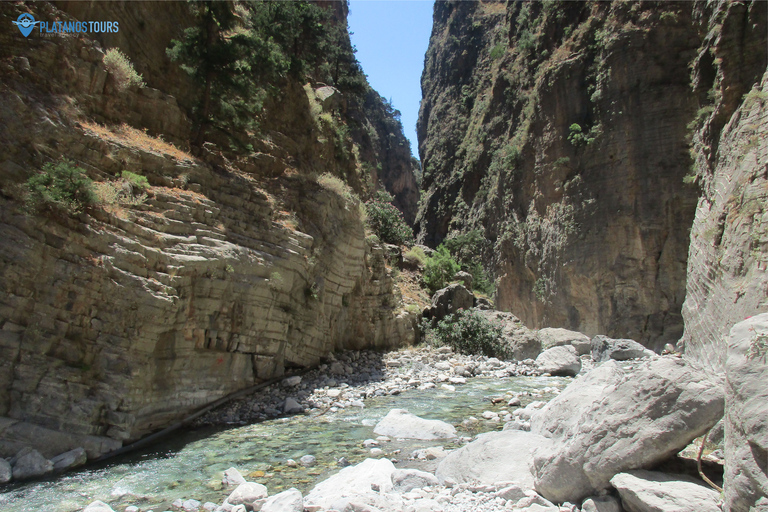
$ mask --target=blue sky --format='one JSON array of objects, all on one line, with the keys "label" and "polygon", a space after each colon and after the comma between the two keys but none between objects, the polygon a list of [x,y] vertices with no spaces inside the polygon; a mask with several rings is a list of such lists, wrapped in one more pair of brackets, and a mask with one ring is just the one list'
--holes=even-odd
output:
[{"label": "blue sky", "polygon": [[433,0],[350,0],[350,10],[348,21],[352,33],[351,40],[358,50],[356,55],[372,87],[383,97],[392,101],[393,106],[401,112],[405,135],[410,141],[414,156],[419,157],[416,134],[416,124],[421,96],[420,80],[426,51],[432,26]]}]

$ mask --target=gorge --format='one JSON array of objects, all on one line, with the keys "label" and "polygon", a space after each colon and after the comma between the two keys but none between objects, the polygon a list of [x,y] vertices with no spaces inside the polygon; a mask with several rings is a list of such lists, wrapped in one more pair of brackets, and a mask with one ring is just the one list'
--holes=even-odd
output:
[{"label": "gorge", "polygon": [[[429,382],[440,386],[475,375],[498,379],[478,400],[500,393],[502,379],[538,378],[548,400],[559,393],[563,377],[529,377],[546,373],[532,360],[557,344],[572,350],[583,383],[600,359],[581,351],[575,338],[547,345],[557,329],[580,333],[582,348],[600,339],[626,338],[660,354],[666,347],[707,379],[672,378],[673,389],[718,389],[725,408],[725,511],[765,510],[768,416],[760,381],[766,375],[764,317],[768,304],[768,5],[761,1],[508,1],[437,1],[423,75],[417,162],[390,104],[368,85],[349,40],[346,2],[283,3],[81,2],[5,2],[0,4],[0,351],[0,458],[14,460],[31,447],[46,459],[80,448],[91,461],[166,427],[224,396],[291,375],[320,371],[318,389],[334,390],[358,373],[331,371],[338,355],[415,346],[429,329],[421,318],[436,310],[421,280],[425,262],[413,260],[413,243],[392,244],[373,233],[365,204],[383,197],[399,210],[425,255],[452,240],[472,240],[465,255],[494,285],[494,297],[476,296],[503,313],[485,313],[504,325],[504,339],[522,355],[496,369],[487,357],[472,363],[487,369],[461,374],[467,363],[458,356],[429,380],[411,375],[391,355],[377,361],[402,392]],[[59,164],[83,170],[98,198],[86,208],[30,204],[30,179]],[[195,27],[233,54],[231,66],[261,66],[246,92],[193,70],[183,45]],[[612,476],[651,467],[650,458],[599,480],[585,469],[591,493],[560,494],[550,489],[560,467],[541,450],[536,457],[538,490],[551,504],[586,500],[614,484]],[[21,35],[12,24],[23,12],[45,21],[119,20],[119,32]],[[239,409],[231,414],[260,421],[287,413],[287,398],[298,398],[303,411],[313,390],[263,404],[252,417]],[[117,48],[140,78],[127,86],[105,55]],[[627,365],[654,381],[673,355]],[[691,427],[686,445],[720,417],[714,397],[705,404],[714,412]],[[596,368],[620,382],[624,371],[610,361]],[[236,37],[255,33],[245,53]]]}]

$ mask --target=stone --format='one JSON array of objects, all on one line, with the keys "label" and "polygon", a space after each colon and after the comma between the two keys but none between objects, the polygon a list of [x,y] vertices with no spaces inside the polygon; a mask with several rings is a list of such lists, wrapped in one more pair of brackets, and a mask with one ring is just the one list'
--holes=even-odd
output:
[{"label": "stone", "polygon": [[463,271],[459,271],[454,275],[453,280],[461,282],[467,290],[473,290],[473,277],[470,273]]},{"label": "stone", "polygon": [[10,463],[6,459],[0,458],[0,484],[9,482],[12,478],[12,467]]},{"label": "stone", "polygon": [[544,328],[537,331],[536,334],[541,344],[542,351],[558,346],[562,346],[573,345],[579,355],[589,354],[591,346],[591,341],[589,337],[582,333],[561,328]]},{"label": "stone", "polygon": [[636,341],[629,339],[614,339],[601,335],[596,335],[591,342],[591,353],[592,359],[596,362],[603,362],[611,359],[620,361],[648,357],[655,354]]},{"label": "stone", "polygon": [[675,511],[720,512],[719,493],[705,484],[687,476],[681,475],[671,475],[658,472],[643,470],[634,470],[615,475],[610,482],[620,495],[623,508],[628,512],[668,512]]},{"label": "stone", "polygon": [[303,499],[301,492],[295,488],[291,488],[267,499],[262,506],[260,512],[304,512]]},{"label": "stone", "polygon": [[41,455],[37,450],[29,448],[23,448],[12,460],[12,471],[14,480],[19,480],[41,476],[53,471],[53,463]]},{"label": "stone", "polygon": [[554,376],[576,376],[581,370],[581,361],[575,348],[571,345],[565,346],[556,346],[543,351],[536,359],[535,364],[542,373],[548,373]]},{"label": "stone", "polygon": [[336,375],[342,375],[345,373],[345,369],[343,364],[337,361],[334,361],[330,366],[329,370],[331,374]]},{"label": "stone", "polygon": [[247,482],[241,474],[236,468],[231,467],[224,471],[222,480],[222,484],[227,487],[233,487]]},{"label": "stone", "polygon": [[404,409],[392,409],[383,419],[378,422],[374,428],[374,433],[394,438],[426,440],[443,439],[456,438],[456,429],[451,425],[445,422],[438,420],[430,420],[424,419],[410,413]]},{"label": "stone", "polygon": [[393,490],[392,476],[396,467],[387,459],[369,459],[359,464],[341,469],[338,473],[319,483],[304,497],[304,504],[306,508],[314,506],[326,509],[339,500],[369,494],[373,491],[377,493],[389,493]]},{"label": "stone", "polygon": [[303,407],[292,397],[288,397],[285,401],[283,408],[283,412],[287,414],[291,414],[300,413],[304,411]]},{"label": "stone", "polygon": [[523,431],[509,430],[498,432],[492,432],[479,435],[476,440],[459,449],[452,452],[437,465],[436,476],[442,485],[449,480],[457,483],[472,482],[483,484],[493,484],[501,481],[512,482],[524,489],[533,489],[534,481],[529,465],[534,450],[551,442],[542,436]]},{"label": "stone", "polygon": [[85,449],[80,447],[58,455],[51,459],[54,471],[65,471],[69,469],[83,465],[87,462],[87,455]]},{"label": "stone", "polygon": [[758,498],[768,496],[768,389],[765,385],[768,381],[768,312],[751,317],[733,326],[727,339],[726,376],[725,453],[724,484],[726,510],[747,510],[755,506]]},{"label": "stone", "polygon": [[287,378],[286,378],[281,382],[283,386],[288,387],[294,387],[298,386],[301,382],[303,377],[299,376],[292,376]]},{"label": "stone", "polygon": [[187,512],[198,512],[201,506],[201,502],[197,500],[193,499],[187,499],[182,502],[181,509]]},{"label": "stone", "polygon": [[648,360],[625,370],[617,361],[608,361],[575,380],[531,419],[531,432],[551,438],[552,442],[537,449],[534,454],[535,489],[543,496],[553,502],[578,501],[608,487],[610,479],[616,474],[634,468],[651,466],[675,454],[714,425],[723,414],[724,402],[722,385],[694,365],[674,356],[666,356]]},{"label": "stone", "polygon": [[588,498],[582,503],[581,512],[622,512],[621,502],[612,496],[593,496]]},{"label": "stone", "polygon": [[251,507],[252,509],[254,503],[267,497],[268,495],[267,489],[264,485],[252,482],[246,482],[241,484],[226,498],[225,502],[230,505],[236,506],[239,505],[244,505],[246,508]]},{"label": "stone", "polygon": [[519,486],[515,484],[508,484],[510,485],[505,485],[494,493],[494,496],[498,497],[507,501],[511,501],[516,502],[525,497],[526,496],[524,490]]},{"label": "stone", "polygon": [[[124,509],[124,512],[140,512],[140,509],[136,506],[129,506]],[[214,507],[215,509],[215,504]]]},{"label": "stone", "polygon": [[462,285],[455,283],[437,291],[433,296],[431,305],[428,316],[433,319],[440,321],[447,316],[455,313],[462,309],[466,310],[472,308],[474,304],[474,296],[471,291]]},{"label": "stone", "polygon": [[526,328],[516,316],[510,313],[490,310],[480,312],[485,318],[494,323],[501,325],[502,329],[502,338],[504,343],[509,349],[511,359],[518,361],[523,361],[527,359],[535,359],[541,352],[541,343],[536,333]]},{"label": "stone", "polygon": [[109,505],[99,500],[98,500],[91,503],[84,508],[82,512],[115,512]]},{"label": "stone", "polygon": [[392,476],[393,490],[400,493],[408,492],[414,489],[430,486],[435,486],[439,484],[437,477],[431,473],[415,469],[398,469],[393,472]]},{"label": "stone", "polygon": [[305,455],[300,458],[299,462],[302,466],[309,467],[314,466],[316,463],[316,457],[312,455]]},{"label": "stone", "polygon": [[384,455],[384,451],[380,448],[375,447],[370,449],[369,454],[373,457],[380,457]]}]

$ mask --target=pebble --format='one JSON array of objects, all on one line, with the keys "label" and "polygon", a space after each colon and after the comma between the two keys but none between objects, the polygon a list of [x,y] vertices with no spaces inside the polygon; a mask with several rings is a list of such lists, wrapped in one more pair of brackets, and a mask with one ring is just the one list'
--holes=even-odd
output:
[{"label": "pebble", "polygon": [[316,458],[312,455],[305,455],[300,458],[300,462],[302,466],[309,467],[314,466],[316,462]]}]

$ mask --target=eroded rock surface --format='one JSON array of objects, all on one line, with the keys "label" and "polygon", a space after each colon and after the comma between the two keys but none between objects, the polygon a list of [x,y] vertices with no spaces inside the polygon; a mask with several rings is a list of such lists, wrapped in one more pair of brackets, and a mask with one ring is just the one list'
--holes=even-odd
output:
[{"label": "eroded rock surface", "polygon": [[618,474],[610,480],[611,484],[619,493],[623,508],[628,512],[664,512],[689,510],[699,512],[720,512],[719,493],[702,482],[683,475],[670,475],[658,472],[642,470],[636,470]]}]

